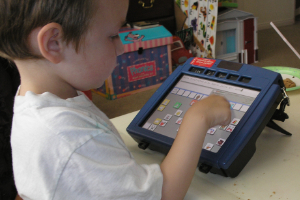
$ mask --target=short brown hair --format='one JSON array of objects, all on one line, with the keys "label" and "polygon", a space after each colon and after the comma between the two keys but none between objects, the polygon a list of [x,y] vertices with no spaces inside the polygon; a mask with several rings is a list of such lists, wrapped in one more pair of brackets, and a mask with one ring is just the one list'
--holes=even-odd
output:
[{"label": "short brown hair", "polygon": [[0,56],[13,60],[14,59],[27,59],[40,58],[40,56],[33,54],[30,50],[28,44],[28,36],[35,28],[40,27],[52,22],[60,24],[64,32],[63,39],[68,43],[72,42],[77,52],[82,38],[88,28],[89,22],[96,10],[93,1],[95,0],[0,0]]}]

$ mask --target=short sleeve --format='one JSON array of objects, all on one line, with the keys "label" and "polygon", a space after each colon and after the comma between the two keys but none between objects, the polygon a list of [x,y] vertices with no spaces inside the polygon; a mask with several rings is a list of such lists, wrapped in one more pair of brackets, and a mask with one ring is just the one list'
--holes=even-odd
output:
[{"label": "short sleeve", "polygon": [[151,165],[138,165],[129,151],[120,142],[115,134],[111,133],[103,133],[92,138],[83,145],[78,148],[71,156],[65,168],[60,176],[55,192],[54,199],[121,199],[119,200],[140,199],[154,200],[161,199],[161,197],[163,178],[159,165],[155,164]]}]

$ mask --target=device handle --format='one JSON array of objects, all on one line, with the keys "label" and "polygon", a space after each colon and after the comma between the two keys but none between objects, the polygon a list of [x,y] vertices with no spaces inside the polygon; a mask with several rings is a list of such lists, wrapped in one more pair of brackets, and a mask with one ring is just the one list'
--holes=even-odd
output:
[{"label": "device handle", "polygon": [[[286,88],[284,87],[280,88],[282,89],[283,95],[283,100],[287,99],[286,100],[286,102],[285,106],[287,105],[290,106],[290,99],[286,92]],[[283,108],[285,109],[285,107]]]}]

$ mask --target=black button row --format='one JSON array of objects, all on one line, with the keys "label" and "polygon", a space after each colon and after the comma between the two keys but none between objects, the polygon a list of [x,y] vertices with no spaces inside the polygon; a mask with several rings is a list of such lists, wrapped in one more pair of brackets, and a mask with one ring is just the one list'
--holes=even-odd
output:
[{"label": "black button row", "polygon": [[210,76],[215,76],[221,78],[227,78],[227,79],[235,81],[238,80],[239,82],[248,83],[250,82],[251,78],[247,77],[240,77],[239,79],[239,75],[228,74],[224,72],[217,72],[213,70],[208,70],[204,71],[206,70],[201,68],[192,67],[189,71],[199,74],[202,74],[204,72],[205,75]]}]

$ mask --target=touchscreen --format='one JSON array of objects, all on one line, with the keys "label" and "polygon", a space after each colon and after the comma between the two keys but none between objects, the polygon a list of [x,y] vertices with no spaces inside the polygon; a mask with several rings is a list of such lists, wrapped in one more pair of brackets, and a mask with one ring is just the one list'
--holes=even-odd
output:
[{"label": "touchscreen", "polygon": [[195,102],[200,101],[212,94],[225,96],[224,97],[230,102],[232,115],[231,123],[226,126],[218,126],[212,127],[207,131],[203,147],[205,149],[212,152],[217,153],[238,124],[259,93],[259,91],[246,88],[218,82],[192,76],[188,75],[183,75],[167,96],[163,100],[147,120],[142,126],[144,128],[175,139],[184,115],[188,108],[192,106]]}]

